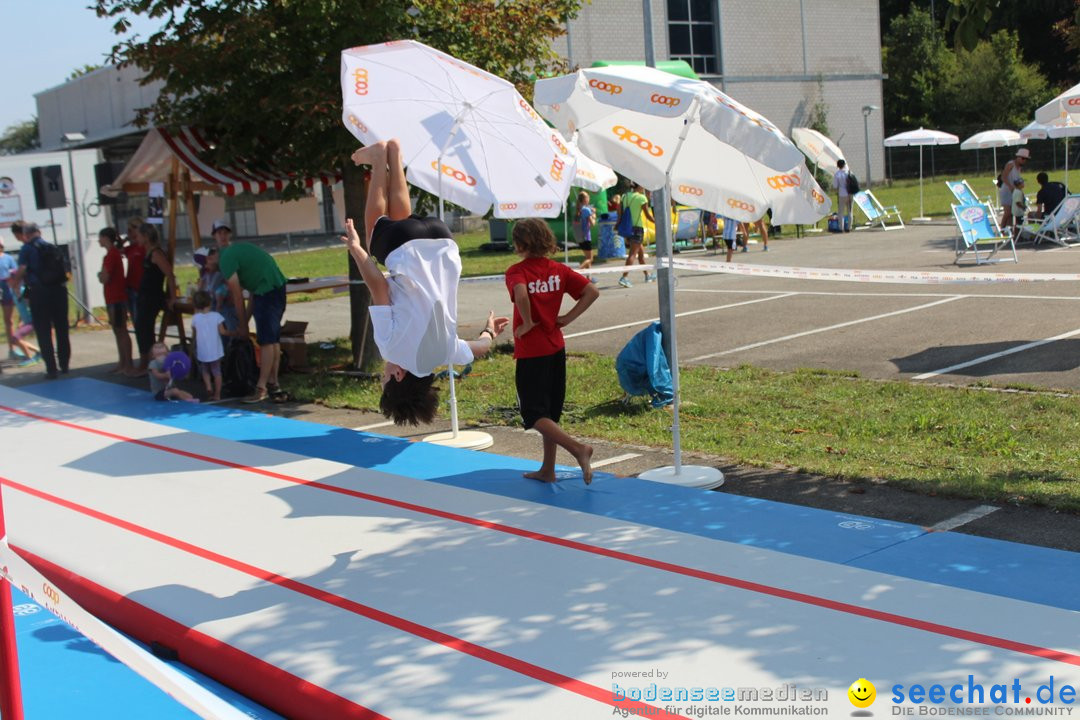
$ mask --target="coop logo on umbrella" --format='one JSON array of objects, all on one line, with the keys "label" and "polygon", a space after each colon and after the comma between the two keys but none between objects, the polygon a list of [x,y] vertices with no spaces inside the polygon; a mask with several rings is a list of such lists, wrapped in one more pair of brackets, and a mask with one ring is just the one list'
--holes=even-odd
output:
[{"label": "coop logo on umbrella", "polygon": [[681,99],[674,97],[662,95],[658,93],[651,94],[650,100],[652,103],[667,106],[673,108],[681,104]]},{"label": "coop logo on umbrella", "polygon": [[1075,106],[1080,105],[1080,97],[1072,97],[1067,100],[1067,104],[1071,106]]},{"label": "coop logo on umbrella", "polygon": [[534,210],[547,210],[553,208],[553,203],[549,202],[539,202],[534,204]]},{"label": "coop logo on umbrella", "polygon": [[812,191],[812,195],[814,199],[818,204],[822,204],[825,202],[825,198],[815,187]]},{"label": "coop logo on umbrella", "polygon": [[[445,163],[441,165],[443,174],[471,187],[477,184],[476,179],[460,170],[447,165]],[[432,169],[439,170],[438,162],[432,160],[431,165]]]},{"label": "coop logo on umbrella", "polygon": [[589,79],[589,86],[601,92],[605,92],[614,95],[621,94],[623,91],[623,87],[617,84],[607,82],[595,79]]},{"label": "coop logo on umbrella", "polygon": [[558,136],[557,132],[551,134],[551,139],[556,146],[562,154],[570,154],[568,149]]},{"label": "coop logo on umbrella", "polygon": [[516,210],[518,206],[517,203],[500,203],[499,208],[504,211]]},{"label": "coop logo on umbrella", "polygon": [[696,196],[701,196],[705,193],[703,189],[695,186],[685,185],[679,185],[678,188],[679,192],[689,195]]},{"label": "coop logo on umbrella", "polygon": [[972,206],[965,209],[960,213],[960,217],[964,220],[970,223],[976,223],[982,221],[985,216],[984,210],[980,207],[976,207]]},{"label": "coop logo on umbrella", "polygon": [[562,171],[565,167],[565,163],[557,157],[555,157],[552,162],[549,172],[550,177],[555,181],[558,182],[562,180]]},{"label": "coop logo on umbrella", "polygon": [[46,598],[54,604],[60,604],[60,597],[59,593],[55,588],[48,584],[43,584],[42,588],[42,592],[45,598]]},{"label": "coop logo on umbrella", "polygon": [[663,148],[642,137],[638,134],[620,125],[612,127],[612,132],[621,140],[628,142],[647,152],[654,157],[661,157],[664,153]]},{"label": "coop logo on umbrella", "polygon": [[541,118],[536,112],[523,98],[519,98],[518,103],[520,108],[524,110],[529,117],[536,121],[542,122]]},{"label": "coop logo on umbrella", "polygon": [[755,211],[755,206],[751,203],[750,203],[732,198],[727,199],[727,203],[731,208],[745,211],[751,213]]},{"label": "coop logo on umbrella", "polygon": [[363,68],[356,68],[353,73],[355,94],[361,96],[368,94],[369,84],[369,75],[367,70]]},{"label": "coop logo on umbrella", "polygon": [[354,114],[350,114],[348,118],[349,123],[351,124],[362,132],[366,133],[369,131],[366,125],[363,124]]},{"label": "coop logo on umbrella", "polygon": [[801,180],[796,174],[782,174],[773,176],[767,178],[767,184],[775,190],[782,192],[787,188],[795,188],[801,186]]}]

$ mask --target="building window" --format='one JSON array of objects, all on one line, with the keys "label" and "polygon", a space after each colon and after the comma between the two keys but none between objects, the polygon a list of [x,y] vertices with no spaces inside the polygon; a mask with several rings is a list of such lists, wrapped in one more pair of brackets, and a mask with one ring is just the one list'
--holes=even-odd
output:
[{"label": "building window", "polygon": [[667,0],[670,58],[678,60],[686,60],[698,74],[718,74],[717,37],[715,15],[715,2],[711,0]]}]

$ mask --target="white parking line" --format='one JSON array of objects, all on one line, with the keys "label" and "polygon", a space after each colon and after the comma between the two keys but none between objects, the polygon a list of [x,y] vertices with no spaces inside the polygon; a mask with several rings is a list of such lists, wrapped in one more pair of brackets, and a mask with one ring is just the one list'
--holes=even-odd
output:
[{"label": "white parking line", "polygon": [[723,351],[691,358],[686,362],[694,362],[739,352],[819,333],[895,316],[928,308],[964,298],[964,295],[955,295],[943,299],[917,306],[900,310],[836,324],[755,343]]},{"label": "white parking line", "polygon": [[[942,293],[862,292],[808,291],[795,291],[791,293],[798,296],[807,295],[811,296],[860,297],[954,297],[956,293]],[[1080,301],[1080,295],[1064,296],[1052,296],[1008,294],[970,293],[963,296],[967,298],[992,299],[1050,300],[1071,301],[1075,302]],[[711,289],[677,288],[676,292],[683,293],[745,294],[774,294],[778,290],[733,289]]]},{"label": "white parking line", "polygon": [[595,469],[596,468],[602,467],[641,457],[641,454],[637,453],[627,453],[625,454],[619,455],[609,458],[591,463],[591,467]]},{"label": "white parking line", "polygon": [[961,526],[988,515],[1000,509],[999,507],[988,505],[981,505],[972,509],[942,521],[928,528],[932,532],[942,532],[954,529]]},{"label": "white parking line", "polygon": [[1080,334],[1080,328],[1063,334],[1018,346],[1002,351],[977,358],[941,369],[914,376],[912,380],[921,380],[950,373],[954,371],[980,364],[999,358],[1061,340]]},{"label": "white parking line", "polygon": [[390,426],[394,424],[393,420],[380,422],[353,428],[351,428],[355,431],[362,432],[376,429]]},{"label": "white parking line", "polygon": [[[788,292],[767,297],[719,306],[677,313],[676,318],[684,317],[709,312],[739,307],[789,297],[798,293]],[[646,325],[658,321],[658,316],[649,319],[600,328],[565,335],[563,338],[567,339],[632,327],[640,325]]]}]

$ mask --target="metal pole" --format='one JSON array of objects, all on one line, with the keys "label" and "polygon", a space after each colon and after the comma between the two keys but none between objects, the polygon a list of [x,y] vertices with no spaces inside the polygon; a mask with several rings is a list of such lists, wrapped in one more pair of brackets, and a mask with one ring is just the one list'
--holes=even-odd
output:
[{"label": "metal pole", "polygon": [[867,187],[869,188],[872,182],[871,169],[870,148],[869,141],[868,124],[869,112],[864,112],[864,134],[866,158],[866,175],[865,182]]},{"label": "metal pole", "polygon": [[[8,580],[0,578],[0,717],[4,720],[24,720],[23,708],[13,611],[13,603]],[[0,541],[7,542],[3,509],[2,492],[0,492]]]},{"label": "metal pole", "polygon": [[[72,150],[68,146],[67,151],[69,163],[69,170],[72,195],[72,204],[75,227],[76,261],[78,265],[76,280],[78,284],[78,293],[83,309],[89,305],[87,279],[81,235],[80,214],[75,181]],[[89,313],[87,313],[83,320],[89,321]]]}]

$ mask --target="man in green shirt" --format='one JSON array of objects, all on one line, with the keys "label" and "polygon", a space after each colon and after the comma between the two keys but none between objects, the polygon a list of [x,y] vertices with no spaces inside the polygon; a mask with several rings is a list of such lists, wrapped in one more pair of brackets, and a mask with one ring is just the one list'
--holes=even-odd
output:
[{"label": "man in green shirt", "polygon": [[[643,250],[644,234],[644,219],[655,222],[648,198],[644,193],[643,187],[639,183],[634,183],[631,192],[624,194],[622,201],[622,207],[630,209],[631,222],[633,229],[631,237],[625,239],[628,247],[626,265],[633,265],[636,259],[640,264],[645,265],[645,255]],[[624,273],[618,282],[620,286],[629,288],[631,284],[627,277],[628,273]],[[645,278],[646,283],[653,279],[651,273],[646,269]]]},{"label": "man in green shirt", "polygon": [[[248,319],[253,316],[255,320],[256,338],[260,348],[260,373],[255,392],[243,402],[254,403],[279,396],[281,392],[277,384],[280,359],[280,331],[286,304],[286,279],[273,257],[260,248],[250,243],[230,243],[219,252],[219,269],[229,288],[238,318],[238,334],[245,339],[249,336]],[[243,296],[244,289],[251,294],[250,311],[245,310]]]}]

